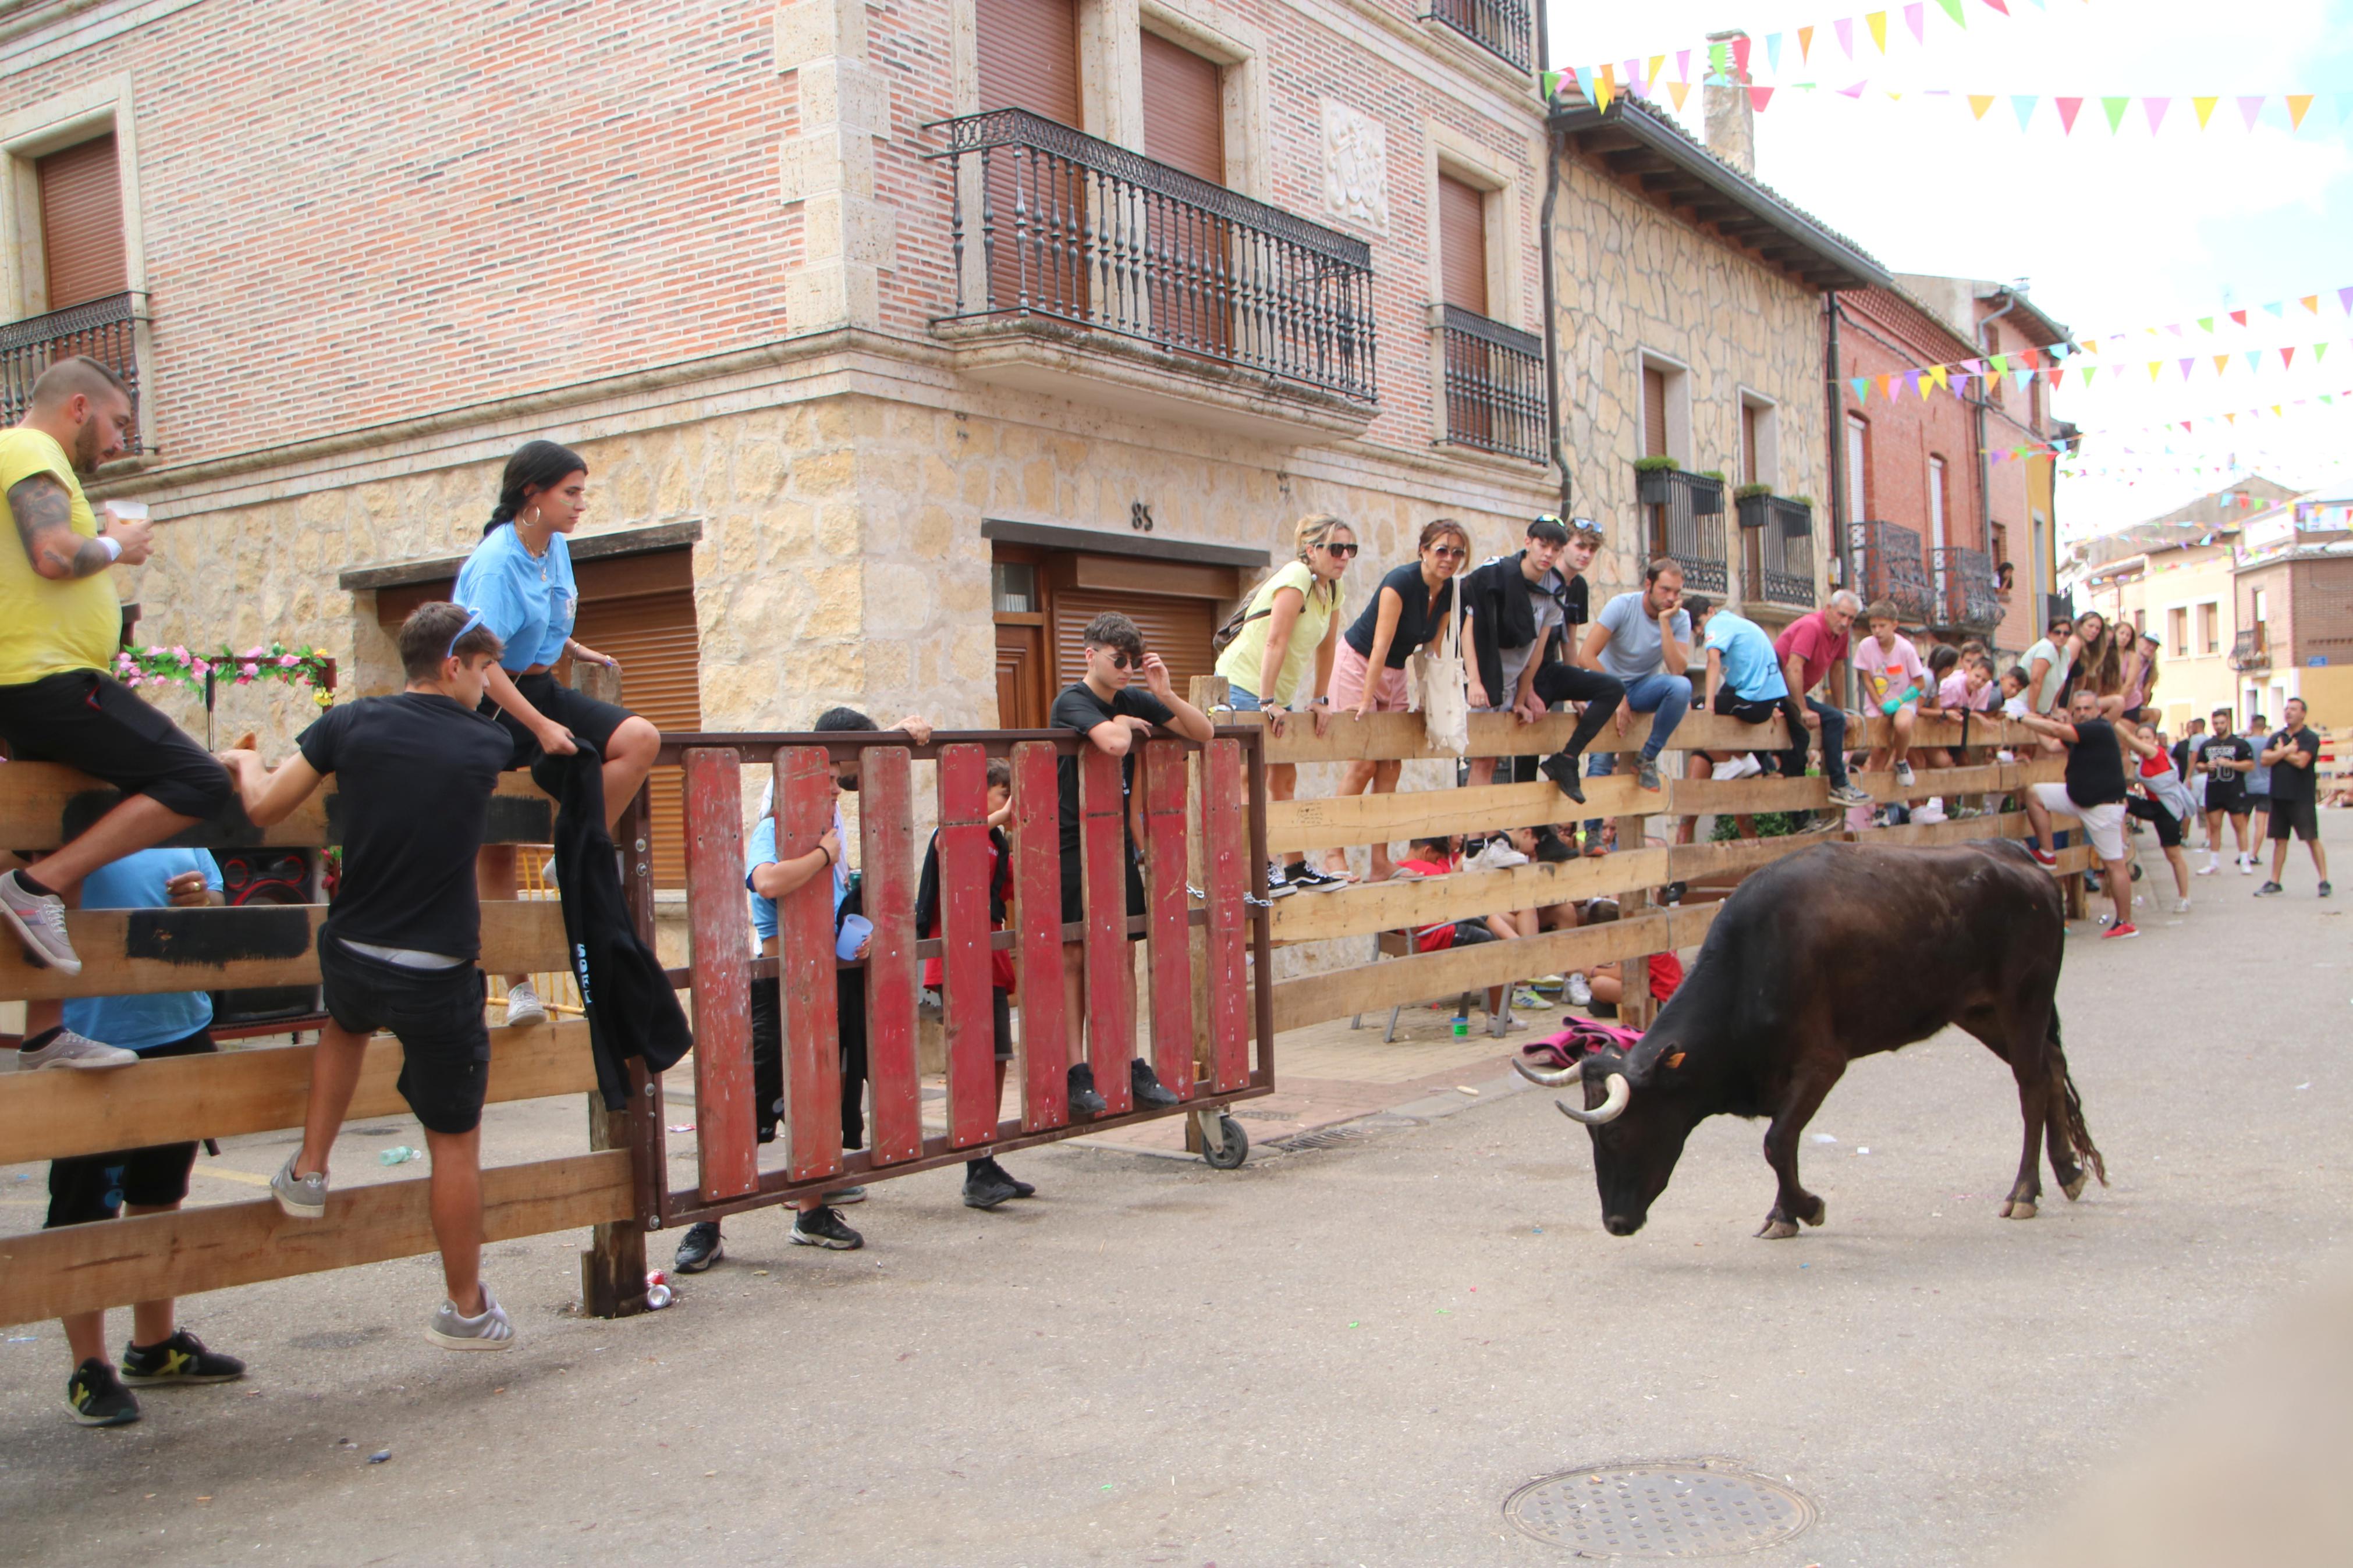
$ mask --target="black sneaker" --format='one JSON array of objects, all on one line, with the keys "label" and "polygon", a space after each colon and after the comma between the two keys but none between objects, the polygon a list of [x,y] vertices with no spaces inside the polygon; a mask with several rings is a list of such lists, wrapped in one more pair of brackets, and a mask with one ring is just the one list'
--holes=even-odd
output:
[{"label": "black sneaker", "polygon": [[82,1363],[69,1378],[66,1405],[77,1421],[86,1426],[107,1426],[128,1425],[142,1419],[138,1400],[120,1382],[114,1370],[101,1359],[92,1358]]},{"label": "black sneaker", "polygon": [[845,1224],[836,1211],[828,1205],[802,1212],[797,1217],[789,1237],[793,1244],[838,1250],[853,1250],[863,1247],[862,1237]]},{"label": "black sneaker", "polygon": [[1067,1075],[1068,1096],[1070,1113],[1075,1117],[1093,1117],[1101,1115],[1106,1109],[1107,1101],[1095,1090],[1091,1064],[1080,1063],[1070,1067]]},{"label": "black sneaker", "polygon": [[1133,1099],[1137,1107],[1164,1108],[1172,1107],[1180,1103],[1179,1096],[1161,1084],[1150,1065],[1140,1058],[1131,1060],[1131,1090]]},{"label": "black sneaker", "polygon": [[1579,753],[1566,749],[1540,762],[1538,769],[1571,800],[1581,805],[1586,801],[1579,776],[1581,757]]},{"label": "black sneaker", "polygon": [[1037,1190],[1034,1185],[1013,1177],[990,1155],[980,1162],[982,1165],[1014,1189],[1012,1195],[1018,1199],[1027,1199],[1034,1196]]},{"label": "black sneaker", "polygon": [[692,1274],[702,1272],[724,1258],[721,1229],[718,1222],[699,1222],[691,1226],[680,1243],[674,1256],[673,1268],[679,1274]]},{"label": "black sneaker", "polygon": [[2284,893],[2283,885],[2275,881],[2266,880],[2256,889],[2254,897],[2277,896]]},{"label": "black sneaker", "polygon": [[195,1335],[182,1328],[163,1342],[145,1347],[127,1343],[119,1369],[123,1383],[136,1387],[173,1384],[212,1384],[238,1380],[244,1376],[247,1365],[239,1359],[208,1351]]},{"label": "black sneaker", "polygon": [[1286,868],[1286,878],[1291,886],[1306,891],[1318,892],[1336,890],[1348,885],[1345,880],[1302,862]]},{"label": "black sneaker", "polygon": [[1267,873],[1268,895],[1270,899],[1278,899],[1291,896],[1301,889],[1293,884],[1286,875],[1287,868],[1281,862],[1270,863]]},{"label": "black sneaker", "polygon": [[1666,885],[1662,890],[1662,900],[1665,905],[1677,906],[1681,904],[1688,890],[1687,882],[1678,880]]},{"label": "black sneaker", "polygon": [[2332,893],[2331,884],[2327,880],[2324,879],[2318,882],[2316,891],[2317,897],[2325,899],[2330,897]]},{"label": "black sneaker", "polygon": [[985,1210],[991,1209],[1018,1195],[1011,1183],[985,1161],[977,1163],[969,1169],[962,1189],[963,1203],[967,1206]]}]

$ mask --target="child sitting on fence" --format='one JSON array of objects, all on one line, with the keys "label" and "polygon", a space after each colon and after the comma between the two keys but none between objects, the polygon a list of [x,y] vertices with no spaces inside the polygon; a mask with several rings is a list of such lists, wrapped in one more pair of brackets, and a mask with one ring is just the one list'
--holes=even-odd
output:
[{"label": "child sitting on fence", "polygon": [[447,602],[420,605],[402,626],[397,641],[407,684],[402,692],[333,707],[300,736],[297,753],[271,773],[249,751],[224,753],[253,824],[265,827],[287,818],[331,774],[337,775],[343,835],[343,871],[318,944],[323,1006],[330,1016],[315,1051],[302,1141],[269,1184],[282,1210],[297,1219],[322,1219],[327,1211],[329,1155],[364,1069],[369,1037],[382,1028],[399,1038],[405,1062],[396,1085],[422,1125],[430,1155],[430,1207],[448,1295],[427,1327],[428,1338],[452,1351],[509,1349],[514,1331],[479,1273],[484,1235],[479,1145],[490,1054],[475,868],[491,797],[513,750],[508,732],[477,710],[501,643],[477,615]]},{"label": "child sitting on fence", "polygon": [[1866,612],[1871,633],[1854,651],[1854,668],[1862,682],[1869,715],[1890,721],[1890,742],[1873,745],[1864,771],[1877,771],[1892,766],[1898,785],[1908,790],[1915,782],[1908,758],[1920,700],[1931,689],[1928,675],[1915,645],[1899,634],[1898,610],[1891,601],[1881,600],[1871,605]]}]

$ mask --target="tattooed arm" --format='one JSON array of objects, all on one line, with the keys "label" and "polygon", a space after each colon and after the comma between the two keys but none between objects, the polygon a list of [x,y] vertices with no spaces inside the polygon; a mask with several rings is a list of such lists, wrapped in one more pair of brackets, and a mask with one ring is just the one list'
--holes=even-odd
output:
[{"label": "tattooed arm", "polygon": [[[108,568],[118,557],[95,538],[79,536],[70,526],[70,497],[65,486],[49,473],[34,473],[7,490],[7,500],[25,550],[37,574],[48,580],[68,580],[87,577]],[[150,553],[150,525],[138,522],[110,524],[104,531],[121,545],[120,557],[126,564],[142,564]]]}]

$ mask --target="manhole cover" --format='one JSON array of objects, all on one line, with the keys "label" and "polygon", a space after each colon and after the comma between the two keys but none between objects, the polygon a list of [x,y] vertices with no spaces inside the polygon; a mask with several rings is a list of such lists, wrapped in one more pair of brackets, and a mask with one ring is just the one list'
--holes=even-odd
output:
[{"label": "manhole cover", "polygon": [[1534,1482],[1513,1494],[1504,1506],[1507,1518],[1529,1535],[1589,1557],[1689,1558],[1747,1552],[1794,1536],[1814,1521],[1813,1507],[1795,1492],[1756,1477],[1694,1464],[1661,1463],[1599,1468],[1576,1471]]}]

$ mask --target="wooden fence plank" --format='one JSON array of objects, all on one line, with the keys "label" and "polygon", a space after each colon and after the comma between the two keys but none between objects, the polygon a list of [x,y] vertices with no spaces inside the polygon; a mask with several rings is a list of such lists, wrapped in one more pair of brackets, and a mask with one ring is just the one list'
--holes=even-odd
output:
[{"label": "wooden fence plank", "polygon": [[1193,1098],[1193,995],[1187,851],[1187,753],[1175,740],[1147,741],[1139,772],[1144,794],[1145,876],[1152,1028],[1155,1070],[1162,1083],[1182,1100]]},{"label": "wooden fence plank", "polygon": [[1134,956],[1128,941],[1125,880],[1128,866],[1127,823],[1121,760],[1090,744],[1079,752],[1081,845],[1084,925],[1082,1008],[1086,1021],[1086,1052],[1098,1092],[1106,1102],[1105,1115],[1121,1115],[1132,1108],[1129,1062],[1135,1055],[1135,1026],[1127,983],[1133,973]]},{"label": "wooden fence plank", "polygon": [[1361,934],[1606,896],[1663,884],[1671,876],[1668,852],[1658,848],[1549,864],[1539,863],[1496,871],[1463,871],[1439,878],[1402,879],[1306,897],[1295,896],[1276,903],[1272,932],[1277,940],[1297,942]]},{"label": "wooden fence plank", "polygon": [[1730,781],[1670,779],[1664,797],[1670,804],[1662,808],[1678,815],[1691,815],[1776,812],[1810,809],[1828,809],[1828,781],[1819,775],[1797,778],[1758,777]]},{"label": "wooden fence plank", "polygon": [[[1972,714],[1968,721],[1966,743],[1972,752],[1981,748],[2031,748],[2040,746],[2040,738],[2026,726],[1993,714]],[[1915,715],[1913,747],[1957,747],[1964,744],[1964,727],[1960,717],[1924,713]],[[1893,720],[1883,714],[1871,713],[1863,734],[1850,727],[1850,746],[1891,744]]]},{"label": "wooden fence plank", "polygon": [[[11,1324],[432,1252],[427,1178],[419,1178],[332,1191],[325,1218],[311,1222],[286,1216],[271,1198],[58,1228],[0,1240],[0,1322]],[[480,1174],[486,1241],[497,1242],[624,1218],[631,1214],[629,1153],[616,1150],[484,1170]]]},{"label": "wooden fence plank", "polygon": [[[1428,747],[1420,713],[1377,714],[1362,721],[1346,714],[1335,715],[1324,736],[1316,737],[1310,723],[1291,723],[1282,737],[1267,739],[1267,761],[1271,763],[1305,763],[1371,760],[1408,760],[1452,756]],[[1577,722],[1574,715],[1556,713],[1526,726],[1509,714],[1472,714],[1469,721],[1470,756],[1536,755],[1556,751],[1569,740]],[[1694,710],[1686,716],[1672,739],[1672,747],[1689,750],[1783,751],[1788,744],[1785,723],[1778,715],[1762,725],[1747,725],[1725,716]],[[1649,738],[1651,715],[1632,715],[1624,736],[1607,725],[1588,749],[1596,752],[1638,752]],[[1262,724],[1257,713],[1219,715],[1221,723]]]},{"label": "wooden fence plank", "polygon": [[1067,1017],[1063,985],[1057,753],[1048,742],[1025,742],[1013,748],[1015,830],[1011,840],[1016,893],[1014,921],[1019,942],[1018,971],[1021,1015],[1022,1124],[1025,1133],[1068,1124],[1067,1069],[1071,1060],[1070,1032],[1075,1021]]},{"label": "wooden fence plank", "polygon": [[[784,1131],[789,1169],[796,1180],[816,1179],[839,1172],[842,1155],[841,1081],[836,971],[833,877],[822,871],[777,901],[779,930],[779,981],[784,1011]],[[826,751],[818,747],[779,748],[774,765],[778,861],[807,854],[832,827],[835,816],[835,787]]]},{"label": "wooden fence plank", "polygon": [[685,755],[683,818],[695,1047],[692,1056],[695,1086],[699,1184],[704,1202],[713,1202],[751,1193],[758,1184],[755,1142],[757,1112],[751,1052],[748,909],[745,895],[740,753],[734,748],[697,748]]},{"label": "wooden fence plank", "polygon": [[[939,800],[938,865],[939,930],[944,944],[942,990],[946,1051],[948,1139],[952,1147],[966,1147],[991,1140],[998,1120],[998,1098],[995,1084],[990,903],[988,883],[992,854],[988,837],[985,751],[978,745],[958,744],[944,748],[936,768]],[[1060,972],[1050,977],[1059,996]]]},{"label": "wooden fence plank", "polygon": [[1239,1089],[1248,1085],[1252,1011],[1245,953],[1250,934],[1244,900],[1249,886],[1243,776],[1240,744],[1232,740],[1217,740],[1207,748],[1203,759],[1204,821],[1208,942],[1209,992],[1214,1087],[1221,1093]]},{"label": "wooden fence plank", "polygon": [[[47,851],[60,846],[120,802],[120,792],[103,782],[60,764],[39,763],[12,763],[0,784],[0,845],[11,849]],[[216,820],[193,826],[167,842],[173,845],[222,849],[258,847],[319,847],[342,842],[340,797],[331,776],[328,784],[281,822],[263,830],[245,820],[241,805],[232,803]],[[486,811],[486,843],[551,843],[554,804],[533,784],[527,773],[503,773]]]},{"label": "wooden fence plank", "polygon": [[863,910],[873,928],[866,962],[867,1054],[871,1114],[870,1146],[877,1166],[901,1163],[921,1154],[923,1139],[916,1009],[919,976],[914,931],[915,868],[913,859],[912,761],[904,749],[871,746],[861,754],[860,823]]},{"label": "wooden fence plank", "polygon": [[[67,928],[84,965],[78,977],[31,965],[16,942],[0,942],[0,1000],[44,999],[317,984],[316,934],[327,916],[325,905],[69,911]],[[567,947],[559,903],[552,900],[487,901],[481,906],[482,968],[489,973],[528,973],[567,968]]]},{"label": "wooden fence plank", "polygon": [[1583,781],[1588,803],[1579,805],[1548,782],[1411,791],[1269,803],[1268,849],[1272,854],[1380,841],[1396,842],[1422,837],[1668,809],[1666,792],[1641,792],[1630,771],[1621,775]]},{"label": "wooden fence plank", "polygon": [[[302,1124],[314,1046],[285,1046],[233,1050],[208,1057],[164,1058],[105,1072],[50,1071],[0,1074],[0,1165],[278,1130]],[[592,1090],[596,1082],[586,1021],[492,1028],[487,1097],[491,1103]],[[382,1036],[371,1042],[347,1118],[353,1121],[407,1112],[395,1084],[404,1059],[398,1041]]]}]

